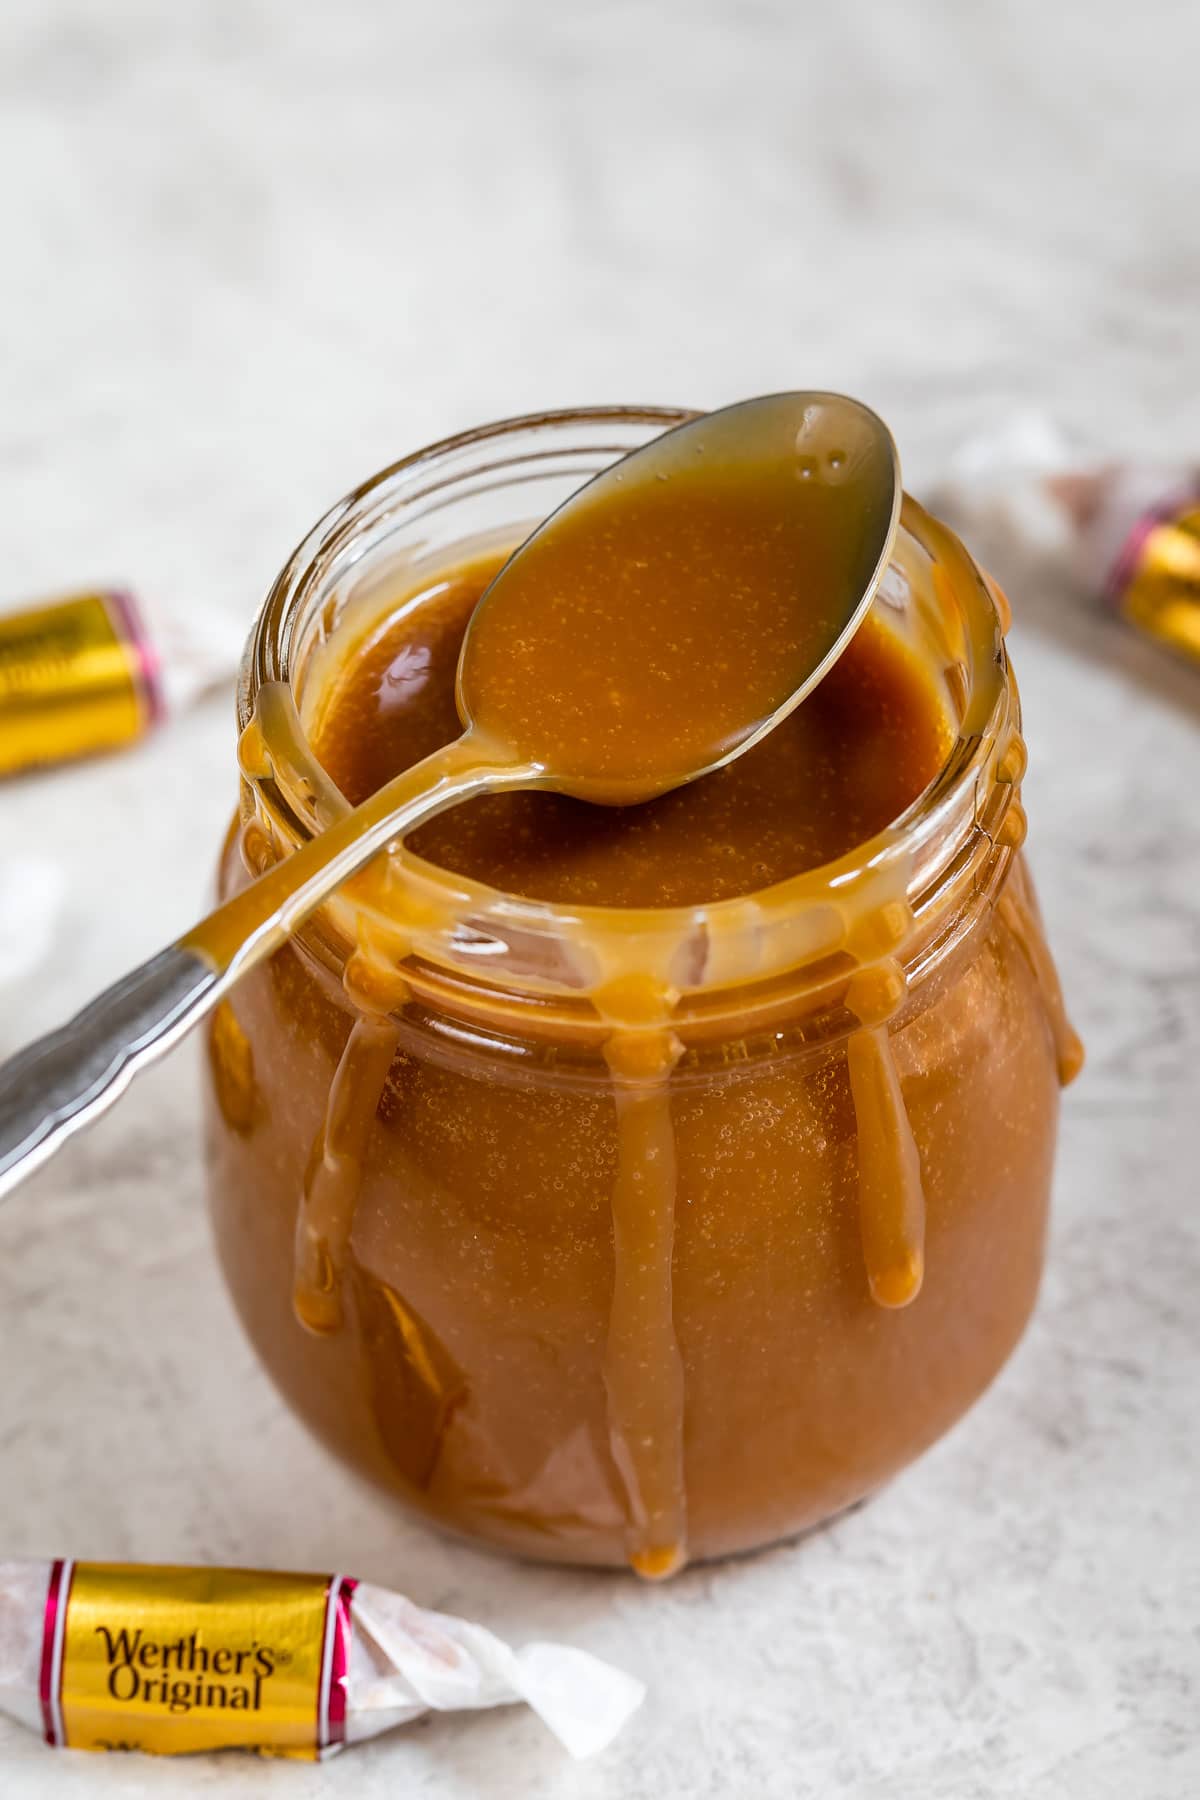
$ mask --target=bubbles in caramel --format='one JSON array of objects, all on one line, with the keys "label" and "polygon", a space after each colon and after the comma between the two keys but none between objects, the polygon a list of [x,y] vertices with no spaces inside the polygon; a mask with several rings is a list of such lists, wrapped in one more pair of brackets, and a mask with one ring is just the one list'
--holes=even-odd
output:
[{"label": "bubbles in caramel", "polygon": [[[907,501],[893,562],[868,619],[841,660],[799,710],[739,761],[677,792],[622,810],[538,792],[473,800],[429,822],[237,987],[212,1034],[211,1195],[220,1251],[237,1304],[263,1360],[295,1407],[343,1457],[441,1524],[533,1557],[632,1566],[648,1576],[803,1530],[871,1491],[941,1434],[988,1384],[1021,1334],[1039,1278],[1060,1084],[1079,1064],[1021,856],[1023,747],[994,594],[951,536]],[[223,894],[458,732],[453,672],[474,602],[508,551],[587,474],[671,421],[671,415],[594,413],[512,423],[442,445],[367,485],[284,573],[261,617],[243,678],[243,804],[221,864]]]}]

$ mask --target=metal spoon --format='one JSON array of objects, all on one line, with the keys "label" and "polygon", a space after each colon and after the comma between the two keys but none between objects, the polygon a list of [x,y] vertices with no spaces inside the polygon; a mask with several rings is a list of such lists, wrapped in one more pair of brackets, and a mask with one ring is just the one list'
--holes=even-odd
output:
[{"label": "metal spoon", "polygon": [[891,553],[901,500],[898,457],[888,429],[870,410],[844,396],[800,391],[748,401],[682,424],[600,473],[543,523],[500,570],[477,607],[461,650],[457,695],[464,736],[407,771],[270,870],[171,946],[104,992],[77,1016],[0,1067],[0,1197],[16,1185],[83,1124],[109,1107],[139,1069],[171,1048],[247,970],[269,955],[347,878],[430,816],[472,795],[528,787],[551,789],[608,805],[641,801],[700,777],[741,755],[793,710],[836,660],[862,619]]}]

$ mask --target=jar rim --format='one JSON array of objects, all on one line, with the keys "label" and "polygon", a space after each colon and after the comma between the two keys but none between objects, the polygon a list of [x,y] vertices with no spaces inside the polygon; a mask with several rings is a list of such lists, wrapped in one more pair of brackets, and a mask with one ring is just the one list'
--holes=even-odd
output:
[{"label": "jar rim", "polygon": [[[956,538],[905,493],[898,544],[928,565],[929,580],[944,601],[953,599],[962,621],[959,642],[947,650],[952,662],[957,653],[962,704],[953,742],[936,776],[896,819],[842,857],[735,898],[670,907],[583,906],[516,895],[430,864],[403,845],[389,853],[402,870],[406,889],[434,900],[471,933],[556,937],[568,927],[594,944],[626,951],[632,940],[682,943],[701,925],[707,933],[762,932],[765,924],[806,920],[811,930],[786,930],[775,954],[764,957],[760,945],[751,958],[759,975],[820,960],[844,937],[844,926],[823,915],[843,913],[847,901],[903,892],[912,906],[962,854],[967,837],[982,830],[982,798],[998,763],[998,742],[1005,719],[1015,712],[996,591]],[[665,430],[695,415],[688,409],[629,405],[557,409],[503,419],[449,436],[399,459],[355,487],[324,514],[300,542],[268,592],[246,647],[238,690],[239,727],[249,726],[260,690],[268,683],[293,684],[302,611],[339,557],[352,559],[356,533],[416,502],[453,488],[463,456],[533,434],[571,428]],[[321,831],[318,781],[277,783],[273,817],[299,841]],[[620,455],[629,445],[598,442],[588,448]],[[325,777],[324,796],[346,801]],[[714,986],[711,970],[702,980],[675,986]],[[473,967],[486,979],[486,955]],[[596,968],[610,966],[602,953]]]}]

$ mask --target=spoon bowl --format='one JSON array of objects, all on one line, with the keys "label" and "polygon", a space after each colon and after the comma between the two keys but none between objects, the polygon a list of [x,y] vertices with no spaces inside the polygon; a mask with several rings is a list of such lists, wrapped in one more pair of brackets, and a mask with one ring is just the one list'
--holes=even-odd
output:
[{"label": "spoon bowl", "polygon": [[474,736],[536,768],[538,784],[593,801],[618,805],[650,798],[707,773],[746,751],[803,700],[841,653],[868,608],[895,541],[901,497],[898,454],[888,429],[868,407],[839,395],[799,391],[750,400],[683,423],[597,475],[534,531],[497,574],[474,612],[460,655],[457,695],[460,718]]}]

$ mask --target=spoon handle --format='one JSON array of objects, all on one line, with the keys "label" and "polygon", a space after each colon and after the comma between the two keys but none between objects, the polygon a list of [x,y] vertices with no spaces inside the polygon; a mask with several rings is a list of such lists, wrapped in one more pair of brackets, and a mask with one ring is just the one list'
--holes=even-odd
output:
[{"label": "spoon handle", "polygon": [[129,973],[95,998],[67,1024],[41,1038],[0,1067],[0,1199],[28,1175],[88,1119],[108,1109],[139,1069],[165,1053],[208,1009],[208,996],[219,982],[217,971],[195,954],[175,944]]},{"label": "spoon handle", "polygon": [[245,972],[274,952],[324,899],[386,846],[429,817],[473,793],[536,784],[540,771],[492,759],[469,734],[407,771],[265,873],[175,943],[101,993],[70,1022],[35,1042],[0,1067],[0,1200],[82,1126],[108,1109],[140,1069],[168,1052]]}]

